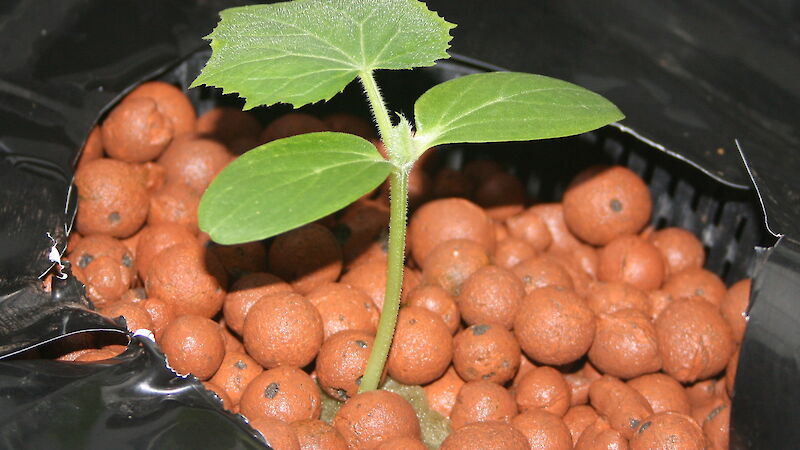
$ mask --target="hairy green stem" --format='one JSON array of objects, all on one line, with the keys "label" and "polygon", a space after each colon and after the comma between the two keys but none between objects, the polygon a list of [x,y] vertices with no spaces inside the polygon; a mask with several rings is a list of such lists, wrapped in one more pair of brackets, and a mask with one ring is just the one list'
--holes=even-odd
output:
[{"label": "hairy green stem", "polygon": [[[378,86],[371,71],[367,71],[359,73],[359,78],[362,84],[370,105],[381,138],[390,157],[393,156],[393,149],[394,143],[392,142],[392,125],[389,114]],[[394,162],[393,158],[389,158]]]}]

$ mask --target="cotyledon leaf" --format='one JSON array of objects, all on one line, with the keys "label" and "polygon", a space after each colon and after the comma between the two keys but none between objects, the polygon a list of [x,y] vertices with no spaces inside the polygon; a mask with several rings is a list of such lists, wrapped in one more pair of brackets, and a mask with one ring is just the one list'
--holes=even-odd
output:
[{"label": "cotyledon leaf", "polygon": [[216,177],[202,197],[198,211],[200,228],[209,234],[214,241],[223,244],[234,244],[263,239],[303,225],[340,209],[376,187],[385,180],[392,167],[377,151],[373,144],[357,136],[343,133],[321,132],[300,135],[273,141],[251,150],[232,162]]},{"label": "cotyledon leaf", "polygon": [[381,69],[405,69],[433,65],[436,60],[446,58],[450,39],[449,30],[454,27],[417,0],[296,0],[287,2],[231,8],[222,11],[220,23],[207,38],[211,41],[212,56],[192,86],[206,85],[220,87],[226,93],[235,92],[246,99],[245,109],[280,102],[292,104],[296,107],[330,98],[340,91],[362,71]]},{"label": "cotyledon leaf", "polygon": [[416,140],[420,146],[427,148],[437,145],[452,143],[518,141],[561,137],[583,133],[622,119],[624,116],[615,105],[600,95],[568,82],[540,75],[510,72],[491,72],[464,76],[435,86],[418,98],[415,104]]}]

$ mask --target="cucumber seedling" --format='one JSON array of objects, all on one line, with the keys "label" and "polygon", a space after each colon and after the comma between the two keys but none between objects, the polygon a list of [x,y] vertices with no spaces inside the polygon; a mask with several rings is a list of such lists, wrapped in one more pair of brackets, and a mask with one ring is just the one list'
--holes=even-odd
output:
[{"label": "cucumber seedling", "polygon": [[386,292],[375,343],[359,391],[377,389],[396,326],[403,272],[409,173],[415,162],[427,149],[444,144],[535,140],[579,134],[624,118],[621,112],[605,98],[573,84],[544,76],[524,73],[498,72],[467,75],[436,85],[416,100],[413,119],[389,113],[374,77],[375,70],[432,66],[439,60],[448,58],[451,25],[418,0],[296,0],[288,2],[231,8],[221,12],[221,21],[208,37],[213,54],[192,87],[204,85],[222,88],[224,93],[236,93],[245,100],[245,109],[282,102],[296,107],[332,98],[357,77],[362,85],[388,158],[382,157],[371,142],[354,135],[332,132],[317,132],[276,140],[250,150],[222,170],[204,194],[199,209],[199,227],[220,244],[234,244],[264,239],[319,219],[348,205],[389,178],[391,198]]}]

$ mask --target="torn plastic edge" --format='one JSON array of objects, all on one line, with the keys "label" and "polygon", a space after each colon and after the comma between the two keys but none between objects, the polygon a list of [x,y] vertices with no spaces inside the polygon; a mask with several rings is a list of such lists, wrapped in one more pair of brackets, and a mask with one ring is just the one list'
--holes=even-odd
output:
[{"label": "torn plastic edge", "polygon": [[746,169],[749,178],[757,196],[758,201],[761,208],[764,224],[766,229],[773,237],[777,238],[776,245],[780,242],[784,235],[773,231],[769,224],[769,218],[767,214],[766,206],[757,182],[756,177],[746,157],[738,139],[735,139],[734,141],[742,161]]},{"label": "torn plastic edge", "polygon": [[0,356],[0,360],[9,359],[16,355],[18,355],[27,351],[41,347],[45,345],[68,337],[85,333],[102,332],[112,332],[128,336],[129,341],[128,344],[129,346],[132,338],[128,332],[113,328],[88,328],[88,329],[73,331],[65,334],[50,338],[32,345],[19,349],[4,355]]}]

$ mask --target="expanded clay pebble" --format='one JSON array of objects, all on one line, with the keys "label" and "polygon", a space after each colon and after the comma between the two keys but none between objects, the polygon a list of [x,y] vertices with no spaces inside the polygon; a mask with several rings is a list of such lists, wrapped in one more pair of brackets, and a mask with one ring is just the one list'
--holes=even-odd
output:
[{"label": "expanded clay pebble", "polygon": [[129,237],[141,228],[147,216],[149,204],[146,188],[141,182],[133,165],[129,163],[103,158],[88,162],[76,170],[74,181],[78,191],[79,206],[75,223],[77,231],[83,235],[102,234],[120,238]]},{"label": "expanded clay pebble", "polygon": [[243,352],[229,351],[225,355],[217,371],[209,381],[220,387],[228,396],[231,402],[230,407],[237,406],[246,387],[250,382],[263,372],[263,368],[253,359]]},{"label": "expanded clay pebble", "polygon": [[396,437],[382,443],[375,450],[428,450],[428,448],[421,440],[409,437]]},{"label": "expanded clay pebble", "polygon": [[507,329],[512,329],[518,312],[520,303],[525,294],[525,285],[516,274],[509,270],[497,266],[487,265],[472,273],[462,285],[457,299],[457,303],[462,317],[467,324],[477,324],[490,322],[499,324]]},{"label": "expanded clay pebble", "polygon": [[419,439],[421,435],[420,425],[413,408],[408,402],[399,395],[392,392],[381,390],[375,390],[357,394],[342,405],[333,420],[333,426],[340,433],[347,443],[349,448],[356,449],[375,449],[382,443],[396,437],[410,437]]},{"label": "expanded clay pebble", "polygon": [[691,413],[691,407],[688,396],[683,386],[670,376],[662,373],[654,373],[640,376],[627,381],[628,386],[633,388],[646,398],[655,413],[670,411],[676,412],[687,415]]},{"label": "expanded clay pebble", "polygon": [[589,349],[594,338],[596,324],[595,316],[582,299],[570,290],[553,287],[544,287],[533,291],[524,297],[514,324],[514,333],[527,356],[540,363],[556,365],[568,364],[582,357]]},{"label": "expanded clay pebble", "polygon": [[449,418],[457,397],[458,393],[465,382],[457,373],[452,365],[450,366],[442,377],[428,384],[423,386],[429,407],[447,418]]},{"label": "expanded clay pebble", "polygon": [[347,443],[338,431],[328,424],[318,419],[307,419],[291,422],[290,427],[294,432],[298,439],[300,449],[305,450],[347,450]]},{"label": "expanded clay pebble", "polygon": [[189,189],[200,196],[219,172],[233,160],[233,156],[224,145],[212,140],[186,137],[186,138],[174,140],[161,155],[157,161],[166,170],[166,183],[184,183]]},{"label": "expanded clay pebble", "polygon": [[323,226],[315,223],[311,223],[277,236],[272,243],[268,252],[268,258],[270,271],[282,279],[290,283],[295,290],[303,294],[307,294],[320,285],[337,280],[342,270],[343,258],[340,245],[331,231]]},{"label": "expanded clay pebble", "polygon": [[481,380],[464,383],[458,394],[450,416],[450,423],[453,431],[474,422],[487,422],[496,421],[507,423],[518,413],[518,408],[511,393],[501,385],[488,381]]},{"label": "expanded clay pebble", "polygon": [[552,240],[551,244],[548,248],[554,250],[569,251],[582,244],[572,233],[568,228],[564,220],[563,207],[561,203],[544,203],[532,206],[525,212],[531,212],[541,217],[550,233]]},{"label": "expanded clay pebble", "polygon": [[518,213],[524,209],[525,197],[525,189],[518,177],[502,170],[487,176],[476,188],[473,196],[477,204],[485,209],[488,216],[495,220],[501,221]]},{"label": "expanded clay pebble", "polygon": [[729,405],[724,404],[714,409],[707,415],[706,419],[702,425],[703,433],[706,441],[712,449],[725,449],[729,448],[730,414],[731,409]]},{"label": "expanded clay pebble", "polygon": [[531,245],[536,252],[542,252],[548,248],[553,241],[553,238],[547,225],[541,216],[531,209],[529,209],[521,213],[507,218],[504,222],[508,230],[510,236],[524,241]]},{"label": "expanded clay pebble", "polygon": [[347,133],[356,135],[368,140],[376,138],[376,132],[373,123],[361,117],[345,112],[337,112],[324,116],[323,121],[331,131]]},{"label": "expanded clay pebble", "polygon": [[626,379],[657,371],[662,367],[662,362],[655,330],[648,316],[643,312],[632,309],[625,309],[610,313],[597,315],[595,336],[588,354],[589,359],[596,368],[603,373],[621,378]]},{"label": "expanded clay pebble", "polygon": [[96,307],[101,307],[120,298],[134,282],[136,273],[135,262],[132,253],[123,243],[109,236],[101,235],[90,235],[81,239],[69,253],[68,258],[72,263],[73,270],[77,278],[86,284],[86,294]]},{"label": "expanded clay pebble", "polygon": [[267,253],[263,243],[258,241],[229,245],[223,245],[214,243],[207,247],[216,254],[228,273],[232,277],[239,277],[246,274],[264,272],[267,270],[266,260]]},{"label": "expanded clay pebble", "polygon": [[562,374],[552,367],[542,366],[531,370],[524,376],[520,380],[514,389],[515,400],[520,412],[524,412],[536,409],[541,409],[562,417],[570,407],[570,402],[571,391]]},{"label": "expanded clay pebble", "polygon": [[233,405],[229,397],[223,389],[219,386],[209,381],[203,381],[202,383],[207,390],[211,391],[218,396],[222,404],[223,409],[227,410],[231,410]]},{"label": "expanded clay pebble", "polygon": [[560,417],[544,410],[538,409],[533,409],[519,414],[510,420],[511,425],[525,435],[527,439],[531,449],[571,450],[573,446],[572,437],[569,429]]},{"label": "expanded clay pebble", "polygon": [[717,307],[702,298],[694,297],[675,300],[665,309],[654,323],[659,346],[662,355],[664,371],[682,383],[705,379],[715,375],[725,368],[734,349],[734,342],[730,327],[720,314]]},{"label": "expanded clay pebble", "polygon": [[454,430],[442,443],[440,450],[484,450],[488,449],[499,450],[527,450],[531,448],[525,435],[507,423],[501,422],[475,422]]},{"label": "expanded clay pebble", "polygon": [[590,400],[592,405],[602,418],[608,421],[609,425],[627,439],[631,438],[646,418],[650,417],[653,413],[652,408],[644,397],[634,389],[616,378],[606,375],[591,385],[590,390]]},{"label": "expanded clay pebble", "polygon": [[389,223],[389,207],[378,201],[363,198],[346,207],[333,232],[342,243],[342,250],[345,263],[348,264],[355,260],[374,242],[379,239]]},{"label": "expanded clay pebble", "polygon": [[562,419],[564,423],[567,427],[571,435],[573,445],[576,445],[584,431],[596,421],[599,417],[595,410],[591,406],[585,405],[576,405],[569,409]]},{"label": "expanded clay pebble", "polygon": [[575,444],[575,450],[605,450],[609,449],[620,450],[629,450],[629,445],[628,440],[618,431],[610,427],[609,423],[601,417],[592,424],[585,428],[579,439]]},{"label": "expanded clay pebble", "polygon": [[455,334],[461,324],[461,317],[458,306],[454,298],[443,288],[437,285],[426,285],[422,284],[417,286],[407,293],[403,302],[404,305],[421,307],[439,315],[445,323],[452,334]]},{"label": "expanded clay pebble", "polygon": [[664,282],[662,289],[670,294],[674,299],[678,299],[692,297],[702,298],[715,306],[720,307],[727,290],[721,279],[715,274],[707,270],[700,268],[691,268],[672,275]]},{"label": "expanded clay pebble", "polygon": [[570,183],[563,196],[564,214],[565,223],[573,233],[584,241],[594,245],[605,245],[620,236],[639,232],[650,219],[652,207],[651,194],[646,184],[632,170],[619,166],[595,166],[582,171]]},{"label": "expanded clay pebble", "polygon": [[264,417],[255,419],[248,419],[249,425],[261,433],[270,447],[274,449],[297,450],[301,450],[300,444],[297,436],[294,430],[290,425],[281,420],[269,417]]},{"label": "expanded clay pebble", "polygon": [[641,290],[646,291],[657,289],[661,286],[666,272],[663,257],[656,247],[648,241],[635,235],[625,235],[613,239],[599,251],[598,280],[603,281],[620,281],[625,282]]},{"label": "expanded clay pebble", "polygon": [[[350,267],[348,271],[341,277],[340,282],[346,284],[350,285],[360,290],[369,296],[377,308],[381,310],[383,306],[385,295],[387,275],[387,264],[386,259],[381,258],[377,258]],[[413,270],[408,267],[404,267],[404,273],[401,293],[406,293],[415,288],[420,282],[421,277],[418,272]]]},{"label": "expanded clay pebble", "polygon": [[463,239],[455,239],[442,242],[431,250],[421,265],[422,269],[422,283],[439,285],[452,295],[458,295],[464,282],[474,273],[481,268],[489,264],[489,258],[483,247],[474,241]]},{"label": "expanded clay pebble", "polygon": [[521,261],[532,258],[538,254],[538,253],[532,245],[524,240],[512,237],[506,237],[505,239],[499,240],[493,254],[490,258],[493,264],[506,269],[511,269]]},{"label": "expanded clay pebble", "polygon": [[735,342],[740,343],[743,338],[747,322],[747,309],[749,305],[751,287],[752,283],[750,278],[741,280],[731,286],[726,292],[720,306],[720,310],[723,317],[728,323],[731,328]]},{"label": "expanded clay pebble", "polygon": [[102,157],[103,155],[102,126],[96,124],[89,133],[81,150],[80,155],[75,167],[80,167],[91,161]]},{"label": "expanded clay pebble", "polygon": [[261,143],[266,143],[279,139],[307,133],[329,131],[329,127],[323,122],[315,117],[308,114],[296,112],[292,112],[281,116],[268,124],[264,129],[260,135],[260,139]]},{"label": "expanded clay pebble", "polygon": [[421,206],[411,217],[408,228],[408,244],[412,257],[418,264],[424,262],[428,255],[435,247],[443,242],[454,239],[466,239],[478,243],[488,255],[493,251],[495,244],[494,228],[490,219],[480,207],[469,201],[461,198],[446,198],[428,202]]},{"label": "expanded clay pebble", "polygon": [[255,272],[243,276],[234,282],[223,301],[223,315],[229,328],[241,336],[244,328],[245,319],[252,306],[262,298],[273,294],[294,292],[291,286],[276,276],[265,272]]},{"label": "expanded clay pebble", "polygon": [[197,119],[196,126],[196,131],[199,136],[216,140],[229,147],[238,140],[244,138],[250,138],[257,139],[262,129],[261,125],[253,115],[235,107],[220,106],[212,108],[204,113]]},{"label": "expanded clay pebble", "polygon": [[669,227],[652,233],[648,238],[663,255],[668,269],[668,274],[675,274],[687,269],[694,268],[702,268],[705,261],[705,251],[701,242],[695,235],[688,231],[681,228],[673,227]]},{"label": "expanded clay pebble", "polygon": [[125,102],[130,100],[144,97],[149,98],[156,102],[159,112],[171,121],[173,126],[175,136],[195,132],[196,114],[190,101],[184,92],[176,87],[167,83],[159,81],[150,81],[140,85],[127,95],[122,101]]},{"label": "expanded clay pebble", "polygon": [[736,375],[738,370],[738,365],[740,353],[740,349],[737,349],[731,358],[726,368],[725,379],[726,391],[729,397],[732,397],[734,393],[734,388]]},{"label": "expanded clay pebble", "polygon": [[306,297],[319,312],[323,323],[324,337],[326,339],[341,331],[350,330],[360,330],[374,335],[377,330],[379,315],[378,310],[371,298],[359,289],[343,283],[326,283],[312,290]]},{"label": "expanded clay pebble", "polygon": [[208,318],[195,315],[183,315],[174,319],[164,330],[159,343],[161,350],[166,354],[168,363],[172,369],[183,375],[191,373],[201,380],[208,380],[213,376],[222,363],[225,353],[223,338],[217,324]]},{"label": "expanded clay pebble", "polygon": [[137,304],[122,302],[117,302],[99,309],[100,314],[113,319],[122,316],[125,320],[127,329],[132,333],[140,329],[153,330],[153,324],[149,313],[144,307]]},{"label": "expanded clay pebble", "polygon": [[264,297],[250,308],[245,319],[243,331],[244,345],[249,355],[265,368],[269,369],[280,366],[302,367],[313,361],[322,345],[323,337],[322,320],[316,308],[304,297],[296,293],[277,293]]},{"label": "expanded clay pebble", "polygon": [[160,112],[155,101],[149,98],[135,98],[124,101],[112,109],[102,126],[103,142],[106,152],[109,156],[118,160],[134,163],[139,163],[155,159],[164,151],[173,138],[174,132],[172,121]]},{"label": "expanded clay pebble", "polygon": [[140,277],[144,280],[148,274],[150,266],[158,254],[162,251],[176,244],[192,244],[196,243],[196,237],[187,228],[177,224],[168,223],[149,225],[145,227],[137,234],[139,237],[136,244],[136,268]]},{"label": "expanded clay pebble", "polygon": [[173,224],[181,225],[194,234],[199,233],[197,211],[200,200],[200,195],[181,182],[173,181],[165,184],[150,195],[149,210],[147,221],[148,225]]},{"label": "expanded clay pebble", "polygon": [[643,313],[649,315],[651,310],[651,304],[648,295],[644,292],[626,283],[617,281],[615,282],[597,282],[592,284],[585,299],[587,304],[596,314],[607,313],[612,313],[621,310],[631,308]]},{"label": "expanded clay pebble", "polygon": [[520,362],[520,348],[513,334],[500,324],[490,322],[470,326],[457,334],[454,339],[453,365],[461,378],[466,381],[486,380],[502,384],[512,379],[518,370]]},{"label": "expanded clay pebble", "polygon": [[667,308],[674,300],[673,296],[669,293],[663,290],[654,290],[647,293],[650,305],[650,318],[654,323],[663,310]]},{"label": "expanded clay pebble", "polygon": [[315,370],[320,387],[330,396],[340,401],[345,401],[357,393],[370,355],[373,349],[374,339],[373,334],[357,330],[346,330],[334,334],[323,342],[316,359]]},{"label": "expanded clay pebble", "polygon": [[537,289],[550,286],[572,290],[574,289],[574,284],[569,273],[556,259],[546,253],[523,261],[519,263],[510,270],[523,281],[525,292],[530,293]]},{"label": "expanded clay pebble", "polygon": [[437,314],[420,307],[408,306],[401,309],[398,316],[397,325],[386,365],[389,376],[400,383],[410,385],[425,384],[435,380],[443,374],[452,361],[453,353],[453,339],[447,326]]},{"label": "expanded clay pebble", "polygon": [[445,167],[438,170],[433,177],[431,193],[434,198],[444,199],[447,198],[467,198],[471,197],[476,185],[475,181],[467,177],[461,172],[453,168]]},{"label": "expanded clay pebble", "polygon": [[673,412],[663,412],[651,416],[641,423],[630,441],[630,450],[639,450],[665,448],[673,448],[685,450],[701,450],[706,448],[702,430],[694,420],[685,415]]},{"label": "expanded clay pebble", "polygon": [[295,367],[282,366],[266,370],[253,379],[246,387],[240,399],[239,412],[250,420],[259,420],[263,418],[274,418],[288,423],[299,420],[312,419],[318,419],[321,411],[321,394],[315,382],[310,376],[300,369]]},{"label": "expanded clay pebble", "polygon": [[570,399],[571,406],[581,405],[588,403],[590,385],[602,376],[589,361],[584,361],[576,371],[572,372],[566,372],[565,368],[561,369],[565,380],[569,386],[571,394]]}]

